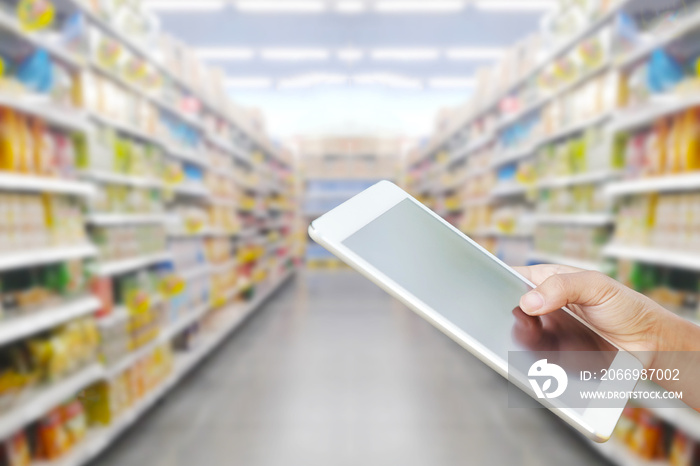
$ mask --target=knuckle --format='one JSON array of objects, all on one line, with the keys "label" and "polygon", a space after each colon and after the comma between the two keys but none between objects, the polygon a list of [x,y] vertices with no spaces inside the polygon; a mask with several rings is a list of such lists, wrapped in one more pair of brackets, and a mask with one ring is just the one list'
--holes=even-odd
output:
[{"label": "knuckle", "polygon": [[554,275],[548,279],[548,286],[550,294],[553,294],[557,296],[565,296],[567,291],[567,286],[566,281],[563,277],[563,275]]}]

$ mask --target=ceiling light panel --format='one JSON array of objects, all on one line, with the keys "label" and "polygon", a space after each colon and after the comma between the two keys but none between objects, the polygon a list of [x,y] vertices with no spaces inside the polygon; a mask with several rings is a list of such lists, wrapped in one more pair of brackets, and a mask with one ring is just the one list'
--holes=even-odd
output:
[{"label": "ceiling light panel", "polygon": [[383,48],[379,49],[371,50],[371,56],[373,60],[396,61],[430,61],[438,59],[440,56],[440,52],[438,49],[428,48]]},{"label": "ceiling light panel", "polygon": [[342,49],[337,52],[337,56],[339,60],[346,62],[355,62],[359,61],[363,59],[365,54],[362,50],[353,48],[345,48],[347,49]]},{"label": "ceiling light panel", "polygon": [[217,60],[225,60],[240,61],[249,60],[254,57],[255,53],[252,49],[240,47],[208,47],[206,48],[199,48],[195,49],[196,54],[202,59]]},{"label": "ceiling light panel", "polygon": [[268,61],[320,61],[327,60],[330,54],[328,50],[322,49],[281,48],[270,48],[268,49],[263,49],[260,54],[261,58]]},{"label": "ceiling light panel", "polygon": [[368,73],[366,74],[360,74],[353,76],[353,82],[360,85],[381,85],[394,88],[405,89],[422,89],[422,84],[420,80],[404,76],[388,73]]},{"label": "ceiling light panel", "polygon": [[327,7],[326,2],[319,0],[244,0],[234,3],[239,11],[249,13],[266,13],[270,14],[281,13],[320,13],[326,11]]},{"label": "ceiling light panel", "polygon": [[322,85],[343,85],[347,83],[349,78],[346,76],[341,74],[323,73],[312,73],[303,75],[296,76],[280,80],[278,84],[278,89],[290,89],[307,88]]},{"label": "ceiling light panel", "polygon": [[556,7],[556,2],[552,0],[530,0],[526,1],[522,0],[479,0],[474,2],[474,7],[480,10],[489,11],[510,11],[514,12],[531,11],[546,11]]},{"label": "ceiling light panel", "polygon": [[461,11],[465,6],[465,2],[460,0],[379,0],[374,4],[374,9],[380,13],[451,13]]},{"label": "ceiling light panel", "polygon": [[451,48],[446,50],[445,55],[449,60],[477,60],[500,59],[504,54],[506,49],[495,47],[463,47],[459,48]]},{"label": "ceiling light panel", "polygon": [[363,13],[367,11],[367,5],[365,1],[355,0],[337,0],[334,5],[336,12],[343,14],[358,14]]},{"label": "ceiling light panel", "polygon": [[143,3],[144,7],[151,11],[162,12],[208,12],[220,10],[225,7],[227,2],[223,0],[150,0]]},{"label": "ceiling light panel", "polygon": [[428,80],[428,84],[431,88],[438,89],[459,89],[472,88],[475,84],[474,78],[470,77],[435,77]]},{"label": "ceiling light panel", "polygon": [[272,85],[272,79],[264,77],[230,77],[225,80],[226,86],[230,88],[260,89],[270,88]]}]

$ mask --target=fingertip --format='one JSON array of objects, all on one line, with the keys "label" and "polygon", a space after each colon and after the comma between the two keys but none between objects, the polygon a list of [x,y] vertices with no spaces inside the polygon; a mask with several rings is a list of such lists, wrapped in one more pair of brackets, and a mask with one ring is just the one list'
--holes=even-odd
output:
[{"label": "fingertip", "polygon": [[520,304],[521,309],[526,313],[530,315],[535,315],[539,313],[544,305],[544,299],[542,295],[538,292],[536,290],[532,290],[521,297]]}]

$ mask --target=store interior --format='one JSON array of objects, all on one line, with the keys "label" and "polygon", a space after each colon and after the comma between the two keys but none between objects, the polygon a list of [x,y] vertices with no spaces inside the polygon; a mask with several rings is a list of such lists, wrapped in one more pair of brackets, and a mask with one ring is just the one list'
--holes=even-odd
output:
[{"label": "store interior", "polygon": [[700,0],[0,0],[0,455],[0,466],[169,465],[455,465],[470,464],[682,466],[700,465],[700,414],[673,399],[663,406],[630,401],[608,443],[591,442],[546,409],[510,407],[508,381],[315,242],[307,234],[308,223],[382,179],[393,181],[508,265],[563,264],[607,274],[695,324],[700,321]]}]

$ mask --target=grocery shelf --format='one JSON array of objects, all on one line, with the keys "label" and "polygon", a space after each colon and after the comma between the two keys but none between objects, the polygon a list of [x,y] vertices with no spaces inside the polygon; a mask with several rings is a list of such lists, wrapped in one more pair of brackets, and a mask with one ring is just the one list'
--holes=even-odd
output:
[{"label": "grocery shelf", "polygon": [[603,123],[612,118],[612,112],[604,112],[599,115],[574,123],[568,125],[547,135],[542,136],[532,143],[521,149],[516,149],[506,152],[500,157],[498,157],[493,161],[492,166],[497,166],[519,160],[527,156],[536,151],[539,147],[588,129]]},{"label": "grocery shelf", "polygon": [[612,117],[612,112],[604,112],[599,115],[568,125],[554,132],[539,139],[536,145],[541,146],[560,139],[565,138],[573,134],[584,131],[590,128],[603,123]]},{"label": "grocery shelf", "polygon": [[260,228],[256,227],[250,227],[243,229],[236,234],[237,237],[242,238],[247,238],[256,234],[259,232]]},{"label": "grocery shelf", "polygon": [[127,307],[123,305],[120,305],[113,308],[110,313],[106,316],[101,316],[97,318],[96,322],[99,327],[104,328],[108,328],[125,321],[129,319],[130,315]]},{"label": "grocery shelf", "polygon": [[602,16],[585,27],[541,58],[535,66],[504,89],[498,92],[482,106],[474,111],[466,118],[459,121],[446,131],[434,142],[428,146],[411,166],[414,167],[425,161],[428,157],[461,129],[497,106],[502,99],[518,89],[534,77],[556,58],[566,53],[587,37],[595,33],[613,20],[619,11],[635,0],[619,0]]},{"label": "grocery shelf", "polygon": [[99,276],[112,276],[122,274],[149,266],[164,262],[169,262],[172,258],[170,252],[162,252],[128,259],[104,262],[96,265],[95,270],[95,274]]},{"label": "grocery shelf", "polygon": [[612,197],[618,197],[628,195],[667,191],[677,191],[700,190],[700,173],[694,173],[655,177],[609,183],[605,188],[605,195]]},{"label": "grocery shelf", "polygon": [[557,58],[568,52],[584,39],[598,31],[615,19],[617,13],[636,0],[619,0],[613,3],[601,17],[589,23],[583,28],[572,36],[554,48],[551,52],[541,59],[537,65],[518,81],[511,86],[506,95],[524,84]]},{"label": "grocery shelf", "polygon": [[650,126],[661,118],[669,116],[700,105],[700,95],[695,94],[686,96],[680,95],[668,95],[656,97],[652,97],[648,103],[641,106],[623,109],[617,112],[614,117],[610,127],[611,131],[616,132],[626,132]]},{"label": "grocery shelf", "polygon": [[156,136],[140,129],[130,124],[122,122],[110,117],[94,112],[90,112],[89,117],[102,124],[111,127],[117,131],[128,135],[134,138],[156,145],[161,145],[161,140]]},{"label": "grocery shelf", "polygon": [[528,239],[534,237],[534,232],[527,230],[507,232],[496,229],[493,229],[491,235],[499,238],[512,239]]},{"label": "grocery shelf", "polygon": [[208,203],[219,206],[225,207],[236,208],[240,204],[238,200],[232,199],[226,199],[226,198],[214,195],[211,195],[207,200]]},{"label": "grocery shelf", "polygon": [[0,30],[4,30],[21,37],[35,47],[43,49],[56,59],[68,67],[79,70],[83,68],[84,64],[81,58],[66,50],[59,44],[45,33],[31,33],[27,31],[20,25],[18,20],[14,18],[4,10],[0,10]]},{"label": "grocery shelf", "polygon": [[536,183],[536,187],[540,189],[559,188],[585,184],[590,184],[605,181],[618,176],[622,173],[621,171],[609,170],[600,170],[600,171],[557,177],[546,178],[541,180]]},{"label": "grocery shelf", "polygon": [[609,69],[612,65],[612,61],[608,59],[600,65],[593,69],[586,72],[569,83],[565,84],[549,94],[539,99],[518,112],[503,119],[499,122],[497,126],[499,130],[503,129],[515,123],[524,117],[534,112],[563,95],[575,89],[583,84],[587,81],[594,78]]},{"label": "grocery shelf", "polygon": [[614,215],[607,213],[574,213],[572,214],[536,214],[534,218],[535,223],[544,224],[563,224],[574,225],[597,226],[602,226],[614,224],[615,219]]},{"label": "grocery shelf", "polygon": [[184,354],[176,354],[173,372],[163,383],[146,395],[118,418],[112,425],[101,428],[90,429],[85,439],[59,460],[50,462],[36,462],[42,466],[81,466],[92,460],[105,450],[122,434],[132,425],[143,416],[165,395],[175,386],[195,367],[218,346],[256,310],[285,282],[293,275],[293,271],[287,271],[250,302],[243,305],[232,305],[222,312],[229,314],[217,327],[218,331],[202,340],[196,348]]},{"label": "grocery shelf", "polygon": [[158,336],[151,341],[136,349],[126,354],[122,359],[106,368],[104,376],[107,379],[111,379],[119,375],[145,357],[153,352],[158,347],[168,342],[188,327],[197,321],[212,308],[208,302],[188,312],[164,329],[161,329]]},{"label": "grocery shelf", "polygon": [[542,99],[536,102],[536,106],[520,114],[509,123],[511,124],[531,112],[551,102],[582,85],[586,82],[609,70],[612,64],[612,60],[608,59],[593,69],[587,71],[570,82],[560,87]]},{"label": "grocery shelf", "polygon": [[49,305],[44,308],[35,310],[20,316],[3,318],[0,322],[0,346],[55,327],[61,324],[97,311],[101,306],[100,300],[92,296],[84,296]]},{"label": "grocery shelf", "polygon": [[669,462],[665,460],[646,460],[636,456],[624,445],[614,439],[602,444],[589,441],[589,444],[604,457],[617,466],[670,466]]},{"label": "grocery shelf", "polygon": [[0,191],[44,192],[89,197],[95,194],[96,190],[91,184],[79,181],[30,175],[26,175],[10,172],[0,172]]},{"label": "grocery shelf", "polygon": [[691,270],[700,271],[700,255],[681,250],[667,250],[644,247],[626,246],[613,243],[604,248],[603,252],[606,256],[615,258],[633,260],[646,263]]},{"label": "grocery shelf", "polygon": [[511,182],[507,183],[502,183],[493,188],[491,192],[491,196],[497,198],[503,197],[522,196],[526,194],[528,190],[528,186],[515,182]]},{"label": "grocery shelf", "polygon": [[180,271],[178,273],[182,279],[188,281],[210,273],[212,271],[211,267],[209,263],[204,263],[186,270]]},{"label": "grocery shelf", "polygon": [[245,163],[246,165],[251,166],[252,162],[249,157],[247,157],[243,151],[232,143],[228,142],[223,138],[217,135],[212,134],[210,131],[205,134],[205,139],[222,150],[233,156],[238,160]]},{"label": "grocery shelf", "polygon": [[190,238],[213,237],[231,237],[236,235],[236,232],[232,232],[221,229],[206,228],[196,232],[178,231],[172,231],[168,232],[168,236],[172,238]]},{"label": "grocery shelf", "polygon": [[127,185],[130,186],[143,188],[164,189],[166,184],[160,180],[133,175],[110,172],[102,170],[97,170],[89,169],[78,172],[82,176],[96,182]]},{"label": "grocery shelf", "polygon": [[28,267],[43,265],[60,262],[90,257],[97,255],[97,250],[92,244],[83,244],[85,245],[56,247],[43,249],[33,248],[20,252],[16,252],[8,254],[0,254],[0,271]]},{"label": "grocery shelf", "polygon": [[106,68],[100,64],[94,59],[90,59],[89,64],[92,69],[98,72],[107,78],[117,82],[122,87],[150,102],[162,109],[174,115],[180,120],[188,125],[203,131],[202,123],[173,106],[160,97],[152,93],[144,91],[139,85],[128,80],[116,73]]},{"label": "grocery shelf", "polygon": [[[94,12],[90,7],[80,0],[70,0],[74,7],[84,13],[89,21],[105,32],[125,45],[134,52],[144,58],[183,90],[197,97],[204,107],[237,128],[270,156],[285,166],[289,165],[280,158],[277,152],[268,141],[264,140],[255,131],[228,115],[226,111],[222,109],[194,90],[190,84],[186,82],[179,76],[168,69],[161,61],[156,59],[147,49],[145,45],[138,43]],[[198,125],[192,119],[184,118],[182,119],[189,124]],[[171,107],[170,112],[176,112]]]},{"label": "grocery shelf", "polygon": [[472,237],[487,237],[496,236],[496,233],[494,229],[490,228],[482,228],[480,229],[464,231],[463,232],[465,235]]},{"label": "grocery shelf", "polygon": [[6,439],[24,427],[45,415],[52,409],[74,396],[82,389],[103,377],[103,367],[98,363],[93,363],[56,382],[36,388],[23,395],[14,407],[0,415],[0,439]]},{"label": "grocery shelf", "polygon": [[465,180],[484,175],[489,173],[493,171],[493,167],[489,166],[484,166],[482,167],[476,167],[473,169],[467,169],[467,173],[465,174],[464,179]]},{"label": "grocery shelf", "polygon": [[565,265],[582,269],[603,272],[607,271],[605,265],[601,262],[590,261],[547,253],[539,251],[534,251],[528,255],[529,260],[537,262],[552,264]]},{"label": "grocery shelf", "polygon": [[174,219],[172,215],[160,213],[146,214],[112,213],[94,213],[86,215],[86,222],[90,224],[104,226],[134,225],[135,224],[162,224],[172,222]]},{"label": "grocery shelf", "polygon": [[539,97],[536,101],[529,104],[515,113],[501,118],[496,127],[498,132],[512,125],[521,119],[530,114],[536,111],[545,105],[550,99],[546,96],[542,97]]},{"label": "grocery shelf", "polygon": [[526,144],[525,147],[512,149],[502,152],[500,156],[495,156],[491,162],[491,167],[494,168],[518,161],[534,154],[537,147],[537,143],[533,144]]},{"label": "grocery shelf", "polygon": [[40,118],[50,126],[59,128],[73,132],[77,132],[84,133],[90,130],[86,114],[80,110],[64,108],[54,105],[47,99],[40,99],[28,94],[10,95],[4,93],[0,93],[0,106],[10,108],[29,115]]},{"label": "grocery shelf", "polygon": [[657,49],[662,48],[685,35],[700,28],[700,10],[697,10],[684,18],[674,20],[674,26],[659,33],[650,35],[651,39],[646,42],[640,47],[618,59],[616,64],[619,68],[624,69],[628,68],[644,59]]},{"label": "grocery shelf", "polygon": [[[639,399],[634,402],[653,412],[656,416],[672,425],[677,427],[695,440],[700,440],[700,414],[679,400],[671,399],[659,399],[651,400]],[[659,388],[653,383],[649,381],[640,381],[636,391],[657,391]]]},{"label": "grocery shelf", "polygon": [[488,196],[484,196],[477,198],[471,199],[467,199],[463,200],[462,204],[466,207],[479,207],[487,205],[493,203],[494,199],[493,197],[486,195]]},{"label": "grocery shelf", "polygon": [[492,142],[496,140],[496,132],[491,132],[491,133],[483,135],[477,138],[473,141],[464,146],[462,149],[455,151],[453,156],[448,160],[448,165],[463,159],[478,150]]},{"label": "grocery shelf", "polygon": [[216,264],[210,264],[209,267],[212,274],[221,273],[225,272],[238,265],[238,260],[234,258],[226,261],[222,263]]},{"label": "grocery shelf", "polygon": [[160,144],[165,148],[165,153],[170,156],[184,162],[196,165],[203,168],[210,168],[209,162],[206,158],[203,153],[197,152],[190,149],[177,147],[176,143],[168,143],[164,142]]},{"label": "grocery shelf", "polygon": [[209,197],[210,193],[203,184],[199,185],[192,185],[183,184],[177,185],[171,187],[172,191],[176,194],[181,196],[196,197]]}]

